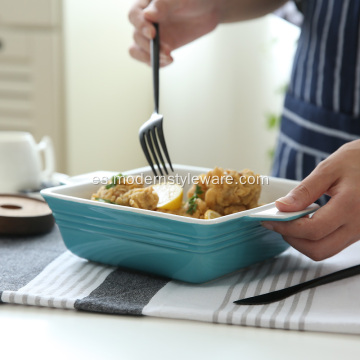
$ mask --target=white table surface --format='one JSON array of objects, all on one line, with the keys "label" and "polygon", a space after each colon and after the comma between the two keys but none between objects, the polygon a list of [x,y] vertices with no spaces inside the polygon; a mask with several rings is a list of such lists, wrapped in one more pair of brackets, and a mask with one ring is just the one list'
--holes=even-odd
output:
[{"label": "white table surface", "polygon": [[351,335],[275,330],[188,321],[142,317],[111,315],[19,305],[0,304],[0,353],[10,355],[12,359],[102,359],[106,360],[119,359],[176,359],[238,359],[265,360],[300,359],[305,360],[360,359],[360,336]]}]

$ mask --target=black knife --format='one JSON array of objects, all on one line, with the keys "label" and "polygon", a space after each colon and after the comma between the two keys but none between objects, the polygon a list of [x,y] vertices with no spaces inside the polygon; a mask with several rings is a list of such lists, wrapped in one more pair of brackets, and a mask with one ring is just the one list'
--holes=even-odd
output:
[{"label": "black knife", "polygon": [[344,279],[353,276],[360,274],[360,265],[355,266],[351,267],[338,271],[292,286],[279,290],[256,296],[242,299],[235,301],[234,300],[234,304],[241,305],[263,305],[275,302],[282,300],[299,292],[319,286]]}]

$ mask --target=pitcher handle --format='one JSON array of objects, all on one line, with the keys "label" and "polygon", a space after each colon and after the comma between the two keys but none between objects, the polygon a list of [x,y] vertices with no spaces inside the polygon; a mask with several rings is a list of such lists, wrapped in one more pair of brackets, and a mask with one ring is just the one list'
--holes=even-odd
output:
[{"label": "pitcher handle", "polygon": [[41,174],[41,178],[43,181],[50,180],[55,170],[55,157],[54,152],[53,143],[50,137],[45,135],[37,145],[39,153],[43,151],[45,163],[44,164],[44,168]]}]

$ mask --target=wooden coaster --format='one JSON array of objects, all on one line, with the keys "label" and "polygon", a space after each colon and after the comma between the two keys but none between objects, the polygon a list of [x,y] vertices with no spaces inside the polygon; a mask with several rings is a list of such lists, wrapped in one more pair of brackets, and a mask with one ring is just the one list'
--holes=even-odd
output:
[{"label": "wooden coaster", "polygon": [[46,233],[50,231],[54,224],[54,219],[51,210],[46,203],[46,202],[26,196],[9,194],[0,194],[0,235],[33,235]]}]

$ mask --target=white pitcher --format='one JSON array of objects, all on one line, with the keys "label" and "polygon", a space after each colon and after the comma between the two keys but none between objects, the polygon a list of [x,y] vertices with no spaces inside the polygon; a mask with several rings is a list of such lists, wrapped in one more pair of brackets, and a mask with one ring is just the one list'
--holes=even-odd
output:
[{"label": "white pitcher", "polygon": [[[0,131],[0,193],[15,193],[26,190],[33,191],[38,190],[43,182],[50,179],[54,171],[55,161],[53,147],[51,139],[47,136],[43,137],[38,145],[31,134],[27,132],[11,131]],[[44,156],[42,160],[42,152]]]}]

